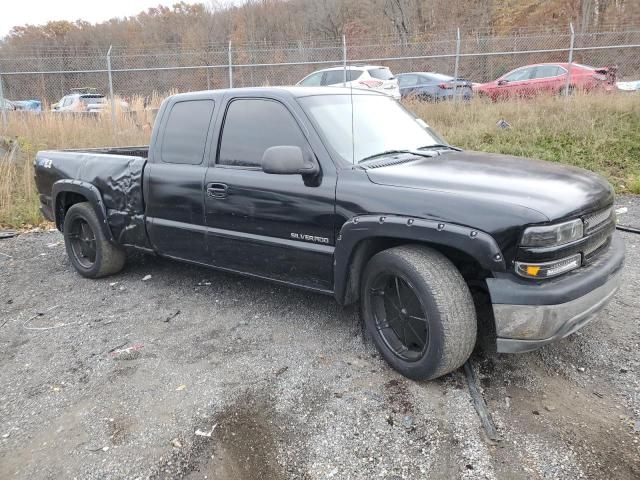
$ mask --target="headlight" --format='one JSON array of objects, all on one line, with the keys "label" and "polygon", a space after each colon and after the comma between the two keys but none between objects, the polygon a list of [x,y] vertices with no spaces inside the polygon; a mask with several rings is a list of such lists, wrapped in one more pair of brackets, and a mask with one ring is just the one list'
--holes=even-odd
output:
[{"label": "headlight", "polygon": [[516,272],[521,276],[528,278],[544,279],[554,277],[575,269],[581,266],[581,254],[577,254],[559,260],[542,263],[516,262],[515,264]]},{"label": "headlight", "polygon": [[523,234],[521,242],[521,246],[532,247],[546,247],[557,246],[565,244],[583,237],[583,222],[579,219],[553,225],[541,226],[537,226],[526,228]]}]

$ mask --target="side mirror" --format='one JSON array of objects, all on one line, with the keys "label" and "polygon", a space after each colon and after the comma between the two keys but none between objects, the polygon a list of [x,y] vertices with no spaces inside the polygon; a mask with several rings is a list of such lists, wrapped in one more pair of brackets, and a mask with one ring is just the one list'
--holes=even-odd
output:
[{"label": "side mirror", "polygon": [[319,172],[318,165],[311,158],[305,159],[302,149],[297,146],[274,146],[265,150],[262,159],[262,170],[266,173],[272,174],[291,175],[295,174],[306,175],[313,175]]},{"label": "side mirror", "polygon": [[508,80],[504,79],[500,79],[502,80],[498,80],[497,85],[500,86],[506,85],[508,82]]}]

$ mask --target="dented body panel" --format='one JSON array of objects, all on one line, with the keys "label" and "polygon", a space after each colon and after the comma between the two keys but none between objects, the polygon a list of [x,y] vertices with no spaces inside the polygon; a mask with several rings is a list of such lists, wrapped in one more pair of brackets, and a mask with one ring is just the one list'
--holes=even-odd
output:
[{"label": "dented body panel", "polygon": [[[64,216],[63,206],[67,195],[72,193],[86,197],[100,218],[106,218],[106,230],[114,242],[127,246],[149,248],[145,230],[144,215],[145,211],[142,193],[142,180],[144,168],[147,161],[145,157],[128,155],[129,151],[122,149],[115,149],[108,153],[111,150],[61,151],[43,151],[38,153],[36,160],[36,181],[39,192],[44,215],[49,219],[56,222],[56,227],[61,228]],[[143,154],[145,147],[134,147],[129,149]]]}]

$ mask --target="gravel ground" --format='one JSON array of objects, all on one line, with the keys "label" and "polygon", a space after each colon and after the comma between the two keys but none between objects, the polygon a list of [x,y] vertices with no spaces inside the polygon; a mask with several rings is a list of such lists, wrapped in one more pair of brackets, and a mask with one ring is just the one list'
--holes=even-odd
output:
[{"label": "gravel ground", "polygon": [[[474,354],[473,361],[484,396],[503,440],[496,443],[485,438],[473,406],[462,369],[433,382],[412,382],[393,372],[363,340],[356,308],[340,309],[334,299],[151,257],[135,256],[120,275],[96,281],[83,279],[69,266],[59,232],[40,232],[0,241],[0,478],[42,479],[199,478],[220,479],[452,479],[640,478],[640,274],[640,236],[625,233],[628,259],[622,289],[598,319],[570,338],[532,353],[517,355]],[[630,209],[621,222],[640,226],[640,199],[626,196],[618,201]]]}]

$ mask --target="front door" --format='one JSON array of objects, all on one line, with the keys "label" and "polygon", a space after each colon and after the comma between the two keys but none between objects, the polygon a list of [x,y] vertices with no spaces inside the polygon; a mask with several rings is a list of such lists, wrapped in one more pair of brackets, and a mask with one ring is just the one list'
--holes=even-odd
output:
[{"label": "front door", "polygon": [[[230,98],[227,104],[217,154],[206,174],[205,187],[207,193],[205,203],[207,231],[207,241],[211,263],[218,267],[283,281],[318,290],[331,291],[333,283],[334,220],[336,172],[328,157],[316,158],[309,142],[294,114],[297,106],[266,98]],[[261,168],[262,155],[267,148],[280,145],[298,146],[320,163],[321,174],[312,179],[297,175],[280,175],[264,173]]]},{"label": "front door", "polygon": [[526,67],[514,71],[502,78],[504,83],[498,85],[498,97],[504,98],[517,97],[525,97],[531,95],[531,81],[535,67]]}]

